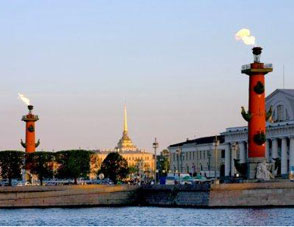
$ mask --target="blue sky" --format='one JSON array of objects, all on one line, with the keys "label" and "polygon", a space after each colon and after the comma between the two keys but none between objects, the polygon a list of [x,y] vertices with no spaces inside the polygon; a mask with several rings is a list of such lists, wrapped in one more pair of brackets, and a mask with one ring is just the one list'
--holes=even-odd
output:
[{"label": "blue sky", "polygon": [[20,121],[22,115],[27,112],[26,108],[17,98],[17,93],[22,92],[30,98],[40,119],[37,123],[37,137],[41,139],[40,149],[49,150],[76,148],[113,148],[122,135],[123,105],[126,100],[128,109],[129,133],[134,142],[139,147],[151,150],[153,139],[157,136],[162,149],[169,145],[186,139],[216,134],[223,131],[228,127],[245,125],[240,114],[240,105],[247,106],[248,78],[240,73],[240,65],[252,62],[251,48],[234,40],[234,35],[240,28],[249,28],[264,50],[261,61],[274,63],[274,72],[266,76],[266,90],[267,94],[282,86],[282,69],[285,64],[286,88],[294,88],[294,81],[291,71],[294,59],[293,36],[294,38],[294,1],[208,1],[183,0],[141,1],[114,0],[96,1],[60,1],[20,1],[0,1],[0,73],[1,77],[0,90],[0,122],[1,126],[0,149],[20,149],[19,140],[24,137],[24,123]]}]

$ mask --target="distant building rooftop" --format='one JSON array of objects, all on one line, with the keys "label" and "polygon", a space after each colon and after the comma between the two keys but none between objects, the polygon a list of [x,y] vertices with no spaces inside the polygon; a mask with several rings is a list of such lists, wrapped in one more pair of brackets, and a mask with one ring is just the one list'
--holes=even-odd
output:
[{"label": "distant building rooftop", "polygon": [[[211,136],[207,137],[204,137],[191,140],[188,139],[184,142],[182,142],[175,144],[170,145],[169,147],[177,147],[182,146],[186,144],[204,144],[213,143],[215,140],[215,136]],[[218,137],[217,135],[217,138],[220,142],[221,143],[225,142],[224,141],[224,137],[223,135],[219,135]]]}]

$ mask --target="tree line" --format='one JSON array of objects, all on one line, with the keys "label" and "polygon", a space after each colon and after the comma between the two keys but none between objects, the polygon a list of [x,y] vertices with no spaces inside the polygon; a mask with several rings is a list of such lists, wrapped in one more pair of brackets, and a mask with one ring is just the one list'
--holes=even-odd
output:
[{"label": "tree line", "polygon": [[[0,175],[2,179],[8,180],[8,184],[12,186],[12,179],[22,179],[22,169],[27,169],[32,174],[36,175],[43,186],[43,179],[52,179],[53,176],[59,179],[73,179],[75,184],[77,184],[77,178],[87,178],[90,172],[90,162],[93,152],[85,150],[70,150],[54,152],[44,152],[39,151],[32,153],[27,153],[20,151],[7,150],[5,151],[0,151]],[[110,178],[114,183],[127,177],[129,170],[127,162],[121,155],[116,152],[109,153],[102,163],[101,168],[98,173],[103,173],[105,177]]]}]

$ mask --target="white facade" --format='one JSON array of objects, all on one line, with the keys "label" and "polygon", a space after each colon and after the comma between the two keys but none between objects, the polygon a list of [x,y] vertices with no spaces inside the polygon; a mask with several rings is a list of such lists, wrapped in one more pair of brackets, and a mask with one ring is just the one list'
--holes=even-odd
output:
[{"label": "white facade", "polygon": [[224,173],[224,157],[225,147],[223,143],[224,141],[224,137],[218,136],[219,144],[216,145],[215,141],[215,137],[205,137],[193,140],[188,140],[185,142],[171,145],[168,147],[170,154],[170,171],[175,174],[182,173],[186,173],[193,174],[200,173],[208,177],[221,176],[221,168],[223,168],[223,175]]},{"label": "white facade", "polygon": [[[228,128],[219,137],[221,143],[215,148],[214,137],[206,137],[171,145],[168,148],[170,152],[170,169],[172,173],[200,173],[211,176],[215,170],[218,176],[224,175],[227,177],[235,176],[237,173],[234,163],[234,159],[238,159],[240,163],[246,163],[248,158],[247,141],[248,135],[247,126],[241,127],[232,127]],[[280,174],[284,177],[288,176],[290,170],[294,170],[294,89],[277,89],[266,98],[266,110],[272,107],[273,113],[271,122],[267,123],[266,134],[267,140],[264,146],[266,146],[266,158],[268,162],[274,162],[277,166],[279,161],[281,165],[278,175]]]},{"label": "white facade", "polygon": [[[266,98],[266,109],[268,110],[272,106],[273,112],[271,123],[267,123],[266,134],[267,139],[265,144],[266,148],[266,159],[270,162],[275,162],[276,159],[280,160],[281,164],[280,174],[286,178],[289,173],[290,169],[294,169],[294,89],[277,89]],[[227,128],[225,132],[220,134],[225,137],[225,142],[224,144],[226,152],[225,157],[225,177],[233,176],[237,173],[234,164],[234,159],[239,159],[241,163],[245,163],[248,157],[247,142],[248,135],[247,126],[243,127],[237,127]]]}]

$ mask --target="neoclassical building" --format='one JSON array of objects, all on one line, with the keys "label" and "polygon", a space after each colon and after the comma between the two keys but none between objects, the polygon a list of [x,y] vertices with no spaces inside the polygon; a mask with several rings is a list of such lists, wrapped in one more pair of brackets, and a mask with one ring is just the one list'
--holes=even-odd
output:
[{"label": "neoclassical building", "polygon": [[133,143],[128,134],[127,113],[126,105],[124,108],[124,124],[122,136],[117,145],[114,149],[102,150],[98,150],[94,151],[94,155],[92,155],[91,160],[91,172],[90,177],[91,179],[96,178],[96,173],[100,168],[103,161],[107,156],[111,152],[119,152],[127,161],[129,167],[133,167],[137,168],[140,174],[150,177],[154,175],[155,165],[155,159],[153,154],[142,149],[137,148]]},{"label": "neoclassical building", "polygon": [[[266,148],[266,158],[268,162],[280,163],[279,172],[283,177],[287,177],[291,168],[294,170],[294,89],[277,89],[266,98],[266,108],[268,111],[271,107],[273,111],[272,118],[267,124],[266,131],[266,135],[267,139],[265,144]],[[225,176],[229,177],[236,175],[236,169],[234,165],[234,159],[239,159],[241,163],[246,163],[248,155],[247,144],[247,126],[243,127],[235,127],[227,128],[225,132],[221,133],[225,138]]]},{"label": "neoclassical building", "polygon": [[196,139],[191,140],[187,139],[186,141],[180,143],[174,144],[169,146],[168,149],[170,153],[170,172],[175,174],[182,173],[188,173],[192,175],[196,173],[200,173],[205,176],[209,177],[220,176],[224,176],[225,149],[224,140],[224,136],[211,136],[209,137],[204,137]]},{"label": "neoclassical building", "polygon": [[[233,160],[238,158],[240,163],[246,163],[248,158],[247,143],[248,133],[246,125],[241,127],[232,127],[228,128],[218,136],[219,144],[215,147],[214,136],[201,138],[171,145],[168,148],[170,152],[170,168],[173,173],[181,172],[188,173],[200,172],[206,175],[216,170],[217,176],[222,176],[231,177],[236,175],[237,171]],[[294,89],[277,89],[266,98],[266,109],[269,110],[271,106],[273,112],[272,117],[267,124],[266,131],[266,135],[267,139],[265,144],[266,148],[266,160],[273,163],[279,168],[277,174],[283,177],[287,177],[290,170],[294,171]]]}]

